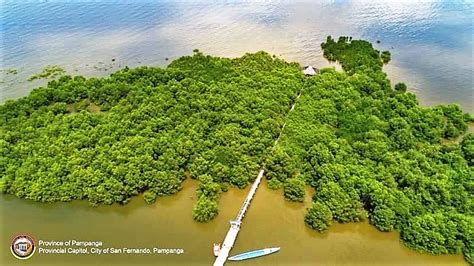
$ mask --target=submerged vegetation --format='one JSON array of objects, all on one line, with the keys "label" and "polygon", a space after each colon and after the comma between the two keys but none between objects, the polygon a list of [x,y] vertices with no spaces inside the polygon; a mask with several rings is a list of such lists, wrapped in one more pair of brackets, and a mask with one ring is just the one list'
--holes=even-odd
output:
[{"label": "submerged vegetation", "polygon": [[53,79],[61,76],[65,74],[66,72],[64,69],[59,66],[55,65],[49,65],[45,67],[44,67],[41,72],[31,76],[28,79],[28,81],[31,81],[39,79]]},{"label": "submerged vegetation", "polygon": [[18,74],[18,70],[14,68],[8,68],[10,69],[1,70],[1,72],[3,72],[7,75],[14,75]]},{"label": "submerged vegetation", "polygon": [[[274,189],[283,188],[284,198],[296,201],[304,200],[306,184],[314,188],[313,204],[303,219],[309,227],[322,232],[334,222],[354,222],[367,219],[381,231],[399,230],[404,243],[414,249],[439,254],[464,252],[467,261],[473,261],[473,195],[474,135],[465,133],[472,118],[456,105],[421,107],[403,82],[392,87],[381,67],[390,60],[390,53],[376,51],[369,42],[345,37],[335,40],[330,37],[322,45],[326,58],[341,63],[344,72],[323,68],[317,76],[305,78],[297,63],[289,63],[261,52],[234,59],[207,56],[196,50],[193,55],[179,58],[165,68],[141,67],[133,69],[125,68],[106,78],[89,78],[59,74],[59,79],[50,81],[47,86],[33,90],[29,96],[0,105],[0,191],[20,197],[44,202],[83,199],[95,204],[126,203],[132,196],[142,194],[145,202],[152,203],[159,197],[180,191],[181,183],[188,176],[198,179],[197,199],[192,215],[196,221],[205,222],[217,216],[219,195],[231,185],[242,188],[254,179],[259,168],[265,165],[269,186]],[[464,135],[460,142],[446,143],[443,139],[455,139]],[[285,122],[285,126],[278,144],[273,146]],[[288,112],[296,100],[295,111]]]}]

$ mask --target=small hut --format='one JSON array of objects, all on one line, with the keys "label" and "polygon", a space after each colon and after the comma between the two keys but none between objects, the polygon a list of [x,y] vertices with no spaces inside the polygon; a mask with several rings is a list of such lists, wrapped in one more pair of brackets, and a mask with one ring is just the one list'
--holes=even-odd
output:
[{"label": "small hut", "polygon": [[308,66],[303,69],[303,73],[308,76],[312,76],[316,74],[317,72],[312,66]]}]

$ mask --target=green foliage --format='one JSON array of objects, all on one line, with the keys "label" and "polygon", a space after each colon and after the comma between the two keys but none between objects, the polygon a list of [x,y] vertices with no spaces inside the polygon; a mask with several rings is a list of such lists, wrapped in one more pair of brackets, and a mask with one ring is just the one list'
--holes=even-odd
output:
[{"label": "green foliage", "polygon": [[[259,170],[279,134],[294,97],[302,87],[303,75],[297,64],[291,64],[262,52],[247,54],[240,58],[232,59],[207,56],[196,50],[193,55],[177,59],[166,68],[142,67],[131,69],[126,67],[108,77],[94,78],[63,76],[49,82],[46,87],[34,89],[29,96],[0,105],[0,181],[2,191],[20,197],[44,202],[83,199],[94,205],[100,204],[125,203],[133,196],[143,193],[144,199],[151,202],[154,198],[178,192],[186,175],[201,181],[198,190],[199,198],[204,197],[216,204],[222,188],[232,185],[243,189]],[[58,67],[50,66],[34,78],[47,77],[63,74]]]},{"label": "green foliage", "polygon": [[[331,61],[338,61],[342,66],[344,70],[350,74],[354,74],[357,71],[363,71],[367,69],[372,69],[381,70],[385,58],[386,61],[388,51],[383,52],[383,58],[379,52],[380,51],[375,50],[370,42],[363,40],[351,40],[353,38],[341,36],[337,42],[330,36],[328,36],[325,42],[321,44],[325,57]],[[388,56],[390,56],[389,52]]]},{"label": "green foliage", "polygon": [[468,133],[470,134],[466,134],[460,144],[461,150],[464,157],[469,166],[474,166],[474,134],[472,133]]},{"label": "green foliage", "polygon": [[152,191],[145,191],[143,195],[143,197],[146,203],[151,204],[155,202],[157,197],[156,193]]},{"label": "green foliage", "polygon": [[339,222],[348,222],[359,221],[365,218],[366,214],[361,203],[356,190],[352,189],[343,189],[339,184],[332,181],[326,182],[320,182],[320,184],[315,195],[314,196],[314,200],[317,201],[324,202],[328,207],[331,211],[333,218]]},{"label": "green foliage", "polygon": [[395,91],[402,93],[405,93],[407,91],[407,87],[405,83],[397,83],[394,87]]},{"label": "green foliage", "polygon": [[[34,89],[29,96],[0,105],[0,191],[21,197],[44,202],[83,199],[94,204],[126,203],[131,197],[142,193],[148,203],[156,197],[178,192],[185,177],[197,178],[200,183],[197,190],[198,200],[193,210],[193,218],[201,223],[217,216],[219,195],[229,184],[243,189],[264,164],[271,188],[284,186],[284,197],[297,200],[304,198],[304,181],[315,188],[314,203],[305,217],[305,223],[317,230],[325,230],[333,219],[340,222],[358,221],[366,217],[381,231],[399,230],[405,244],[415,249],[438,254],[463,252],[467,261],[472,262],[473,246],[473,135],[468,133],[460,143],[445,144],[444,138],[455,139],[464,134],[472,117],[462,112],[458,105],[444,105],[431,108],[420,106],[414,94],[394,91],[382,68],[388,57],[387,53],[376,51],[369,42],[340,36],[337,42],[329,36],[322,46],[325,57],[342,65],[343,73],[330,68],[323,69],[314,77],[305,78],[298,64],[286,62],[261,52],[232,59],[208,56],[197,50],[192,55],[179,58],[165,68],[142,67],[134,69],[125,68],[108,77],[92,78],[63,76],[49,82],[46,87]],[[288,112],[301,90],[295,110]],[[272,146],[281,132],[281,137],[276,147]]]},{"label": "green foliage", "polygon": [[[442,144],[444,138],[456,138],[466,132],[471,117],[455,105],[438,106],[433,108],[420,107],[413,93],[396,93],[405,91],[405,86],[397,84],[394,91],[382,70],[383,56],[367,42],[341,37],[336,41],[329,37],[322,45],[326,59],[340,62],[345,72],[340,73],[332,69],[324,69],[316,76],[305,80],[303,92],[294,111],[289,114],[284,131],[276,149],[284,151],[287,165],[294,165],[292,179],[304,176],[307,183],[315,188],[314,202],[325,205],[330,211],[332,219],[341,222],[359,221],[367,216],[372,224],[382,231],[400,230],[404,243],[415,249],[435,253],[464,253],[467,261],[472,257],[472,230],[467,229],[472,221],[473,192],[472,187],[472,136],[468,134],[460,144]],[[315,208],[310,208],[305,218],[306,223],[318,230],[326,227],[317,222]]]},{"label": "green foliage", "polygon": [[441,213],[437,212],[432,214],[425,214],[420,216],[416,216],[410,219],[410,226],[403,230],[401,236],[404,241],[411,247],[418,250],[427,250],[434,254],[455,253],[459,253],[462,251],[464,244],[470,242],[471,246],[467,245],[465,249],[472,253],[472,245],[474,222],[474,218],[451,213]]},{"label": "green foliage", "polygon": [[271,154],[268,158],[266,164],[266,174],[267,178],[272,179],[277,179],[282,182],[289,178],[291,178],[294,173],[294,169],[295,169],[293,161],[284,150],[278,148],[273,150]]},{"label": "green foliage", "polygon": [[333,217],[332,218],[331,210],[324,204],[320,202],[314,202],[311,207],[307,209],[307,212],[304,219],[306,224],[311,228],[320,232],[325,231],[326,231],[329,226],[331,225]]},{"label": "green foliage", "polygon": [[198,187],[197,192],[198,197],[204,196],[210,199],[217,200],[221,191],[221,187],[218,183],[214,182],[213,182],[212,178],[208,175],[203,175],[198,178],[200,182]]},{"label": "green foliage", "polygon": [[[273,190],[277,190],[282,188],[284,185],[285,184],[276,178],[273,178],[268,181],[268,187]],[[1,186],[1,182],[0,184]]]},{"label": "green foliage", "polygon": [[285,180],[284,185],[284,197],[289,200],[302,202],[304,201],[305,193],[305,182],[299,178],[290,178]]},{"label": "green foliage", "polygon": [[38,79],[46,79],[44,78],[52,79],[56,78],[65,74],[66,73],[64,69],[59,66],[55,65],[49,65],[45,67],[44,67],[42,71],[28,78],[28,81],[32,81]]},{"label": "green foliage", "polygon": [[198,200],[196,204],[193,209],[193,219],[199,222],[206,222],[214,218],[218,213],[218,203],[219,195],[221,192],[221,185],[213,181],[212,177],[208,175],[202,175],[197,178],[200,182],[197,191]]},{"label": "green foliage", "polygon": [[470,118],[469,114],[463,114],[461,109],[460,109],[459,105],[455,104],[450,104],[443,106],[438,106],[437,110],[445,116],[445,121],[446,121],[444,129],[444,137],[448,139],[452,139],[456,138],[462,134],[466,131],[468,127],[467,122],[469,122]]},{"label": "green foliage", "polygon": [[218,206],[217,202],[204,196],[200,196],[198,200],[192,211],[192,213],[193,219],[199,222],[206,222],[213,219],[218,213]]},{"label": "green foliage", "polygon": [[396,225],[396,213],[392,210],[391,209],[386,207],[386,206],[381,205],[376,207],[375,207],[373,211],[371,213],[370,219],[372,224],[374,224],[379,230],[384,231],[392,231]]},{"label": "green foliage", "polygon": [[388,51],[382,51],[381,54],[381,58],[384,64],[388,63],[391,59],[391,53]]}]

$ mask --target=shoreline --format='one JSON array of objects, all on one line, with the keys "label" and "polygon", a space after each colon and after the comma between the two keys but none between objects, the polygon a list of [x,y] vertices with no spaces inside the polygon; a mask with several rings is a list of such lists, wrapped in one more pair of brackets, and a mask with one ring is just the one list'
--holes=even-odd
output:
[{"label": "shoreline", "polygon": [[[2,96],[0,99],[0,106],[9,100],[16,100],[28,96],[33,89],[40,87],[46,86],[48,80],[40,79],[33,81],[27,81],[28,78],[42,71],[40,67],[36,72],[31,71],[27,73],[24,72],[24,65],[23,67],[2,69],[3,72],[12,69],[19,70],[17,74],[9,76],[14,78],[13,83],[7,84],[6,80],[2,85],[12,85],[23,92],[16,96],[6,97]],[[426,108],[432,108],[438,105],[458,104],[463,111],[468,113],[472,116],[474,116],[474,104],[471,108],[464,106],[459,102],[452,102],[436,101],[428,99],[423,92],[425,89],[414,86],[407,83],[409,92],[414,93],[422,106]],[[123,69],[123,68],[128,65],[121,61],[121,67],[116,67],[106,70],[97,70],[92,66],[88,66],[78,71],[70,71],[74,67],[65,65],[66,75],[77,76],[83,76],[87,78],[96,78],[107,77],[114,73]],[[393,66],[393,61],[384,66],[384,71],[387,75],[388,79],[394,84],[396,79],[403,83],[403,76],[399,78],[399,74],[395,74],[394,69],[388,70],[386,67],[400,69],[397,67]],[[318,64],[318,69],[328,67],[335,67],[337,71],[343,71],[339,63],[337,62],[331,62],[322,57],[322,54],[316,61],[320,62],[323,60],[327,63],[323,65]],[[130,64],[130,68],[143,67],[141,66],[152,67],[166,68],[173,60],[166,60],[165,65],[143,65],[138,62]],[[294,62],[299,64],[302,68],[303,66],[300,62]],[[283,56],[277,56],[282,59],[286,60]],[[466,95],[466,99],[471,96]],[[103,61],[100,61],[95,64],[101,63]],[[9,95],[17,93],[13,92]],[[0,85],[0,92],[2,89]],[[113,61],[114,64],[117,61]],[[7,77],[8,75],[3,75]]]}]

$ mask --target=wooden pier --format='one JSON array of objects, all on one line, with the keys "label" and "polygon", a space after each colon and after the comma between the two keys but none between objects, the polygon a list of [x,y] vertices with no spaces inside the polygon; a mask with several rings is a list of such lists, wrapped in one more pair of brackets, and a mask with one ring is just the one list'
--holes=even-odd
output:
[{"label": "wooden pier", "polygon": [[234,244],[238,234],[240,230],[240,226],[247,210],[254,196],[263,177],[264,171],[262,168],[259,173],[252,186],[244,202],[243,203],[235,220],[230,221],[230,228],[226,235],[225,239],[222,245],[220,252],[213,265],[216,266],[221,266],[225,263]]},{"label": "wooden pier", "polygon": [[[246,198],[241,207],[237,216],[234,220],[230,221],[230,228],[227,233],[218,255],[213,265],[216,266],[223,266],[227,259],[229,255],[230,251],[234,245],[243,219],[248,208],[254,196],[263,177],[264,173],[264,168],[262,168],[259,173],[252,186]],[[294,109],[298,100],[302,93],[301,89],[298,94],[287,115],[288,116]],[[273,147],[275,147],[279,140],[286,125],[286,121],[282,127],[279,135],[275,142]]]}]

